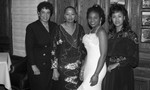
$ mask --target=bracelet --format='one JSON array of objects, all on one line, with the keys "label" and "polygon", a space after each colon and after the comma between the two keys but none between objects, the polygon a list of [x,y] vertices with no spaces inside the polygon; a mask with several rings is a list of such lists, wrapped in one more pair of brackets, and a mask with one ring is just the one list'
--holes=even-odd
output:
[{"label": "bracelet", "polygon": [[52,60],[51,59],[52,65],[51,69],[57,69],[58,67],[58,59],[57,58],[53,58],[56,59],[54,61]]}]

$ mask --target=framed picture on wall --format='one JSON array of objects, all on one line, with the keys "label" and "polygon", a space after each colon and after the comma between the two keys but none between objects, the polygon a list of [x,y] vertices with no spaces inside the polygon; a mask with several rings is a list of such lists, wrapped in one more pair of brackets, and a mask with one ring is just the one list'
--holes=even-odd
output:
[{"label": "framed picture on wall", "polygon": [[150,0],[142,0],[142,8],[150,8]]},{"label": "framed picture on wall", "polygon": [[150,12],[142,12],[142,25],[145,26],[150,26]]},{"label": "framed picture on wall", "polygon": [[125,0],[110,0],[110,4],[118,3],[119,4],[125,5]]},{"label": "framed picture on wall", "polygon": [[147,29],[142,29],[141,34],[141,42],[146,43],[150,43],[150,28],[145,28]]}]

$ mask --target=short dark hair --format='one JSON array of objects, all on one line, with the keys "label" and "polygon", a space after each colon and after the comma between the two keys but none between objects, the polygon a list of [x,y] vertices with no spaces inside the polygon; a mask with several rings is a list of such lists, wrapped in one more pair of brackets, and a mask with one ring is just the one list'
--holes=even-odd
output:
[{"label": "short dark hair", "polygon": [[101,23],[102,26],[105,22],[105,15],[103,9],[99,6],[101,5],[96,4],[92,6],[93,7],[88,8],[87,13],[87,20],[88,18],[88,17],[91,12],[95,12],[98,13],[100,18],[102,18]]},{"label": "short dark hair", "polygon": [[50,13],[51,17],[53,13],[53,9],[54,9],[52,4],[50,2],[44,1],[40,3],[39,4],[37,7],[37,11],[40,12],[43,8],[51,10],[50,11]]},{"label": "short dark hair", "polygon": [[115,28],[115,26],[112,21],[112,15],[117,12],[121,12],[125,17],[125,20],[123,22],[123,27],[124,29],[122,30],[130,30],[129,22],[128,13],[126,9],[123,5],[117,3],[113,4],[112,4],[109,10],[108,20],[110,21],[108,21],[111,27],[111,30],[114,30]]}]

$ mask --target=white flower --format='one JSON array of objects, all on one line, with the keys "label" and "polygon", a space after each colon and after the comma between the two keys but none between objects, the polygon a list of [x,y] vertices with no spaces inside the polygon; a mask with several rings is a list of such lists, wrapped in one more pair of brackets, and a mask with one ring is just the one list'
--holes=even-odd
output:
[{"label": "white flower", "polygon": [[59,45],[59,42],[57,40],[56,44]]},{"label": "white flower", "polygon": [[78,64],[82,63],[78,60],[74,63],[71,63],[66,65],[65,68],[68,69],[73,70],[77,68],[78,68]]},{"label": "white flower", "polygon": [[57,45],[62,44],[62,42],[63,42],[60,38],[59,41],[56,42]]},{"label": "white flower", "polygon": [[51,52],[52,55],[55,55],[55,51],[53,49]]},{"label": "white flower", "polygon": [[75,82],[75,79],[78,77],[76,76],[72,76],[68,77],[64,80],[67,82],[74,83],[72,84],[77,84],[77,82]]},{"label": "white flower", "polygon": [[61,45],[63,41],[60,39],[59,38],[59,42]]}]

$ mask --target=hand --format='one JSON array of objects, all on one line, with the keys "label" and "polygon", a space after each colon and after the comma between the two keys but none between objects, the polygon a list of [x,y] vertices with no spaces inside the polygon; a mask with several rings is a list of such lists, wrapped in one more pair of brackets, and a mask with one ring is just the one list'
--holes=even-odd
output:
[{"label": "hand", "polygon": [[81,69],[79,77],[81,81],[83,81],[84,71],[82,70]]},{"label": "hand", "polygon": [[90,84],[91,82],[90,86],[93,86],[97,84],[98,82],[98,74],[95,74],[91,77]]},{"label": "hand", "polygon": [[32,69],[34,73],[34,75],[40,75],[40,71],[36,65],[32,65]]},{"label": "hand", "polygon": [[108,66],[108,71],[111,72],[111,70],[115,69],[119,64],[120,63],[116,63]]},{"label": "hand", "polygon": [[59,77],[60,75],[57,69],[53,69],[53,74],[52,79],[55,80],[59,80]]}]

